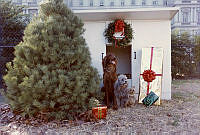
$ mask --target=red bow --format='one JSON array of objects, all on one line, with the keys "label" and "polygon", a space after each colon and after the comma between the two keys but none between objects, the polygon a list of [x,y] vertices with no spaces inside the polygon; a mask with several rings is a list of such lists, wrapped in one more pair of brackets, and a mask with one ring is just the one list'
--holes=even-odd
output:
[{"label": "red bow", "polygon": [[144,70],[143,75],[142,73],[143,79],[147,82],[153,82],[151,81],[155,80],[156,76],[156,73],[152,70]]},{"label": "red bow", "polygon": [[123,20],[119,20],[115,21],[115,32],[122,32],[124,29],[125,24],[124,24]]}]

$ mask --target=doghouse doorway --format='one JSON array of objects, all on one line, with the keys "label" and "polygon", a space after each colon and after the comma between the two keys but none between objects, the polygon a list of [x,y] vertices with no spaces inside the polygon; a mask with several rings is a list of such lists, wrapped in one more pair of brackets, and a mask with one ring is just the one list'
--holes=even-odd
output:
[{"label": "doghouse doorway", "polygon": [[118,47],[108,46],[107,44],[106,48],[106,52],[107,54],[110,53],[114,54],[117,58],[118,63],[117,66],[117,74],[124,74],[126,75],[128,79],[129,79],[133,78],[131,76],[131,44],[130,46],[122,47]]}]

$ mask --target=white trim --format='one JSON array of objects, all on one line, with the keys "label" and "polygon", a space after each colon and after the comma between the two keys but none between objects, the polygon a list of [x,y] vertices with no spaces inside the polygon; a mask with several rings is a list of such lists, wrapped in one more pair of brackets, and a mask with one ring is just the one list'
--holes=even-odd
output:
[{"label": "white trim", "polygon": [[142,8],[126,9],[100,9],[92,10],[94,9],[86,10],[74,10],[73,9],[74,13],[107,13],[112,12],[110,13],[117,12],[142,12],[157,11],[177,11],[181,8],[177,7],[163,7],[161,8]]},{"label": "white trim", "polygon": [[171,20],[174,16],[179,10],[179,8],[177,7],[168,7],[164,8],[146,8],[128,9],[99,9],[91,10],[93,9],[87,10],[73,10],[74,13],[84,21],[109,21],[119,18],[127,20]]}]

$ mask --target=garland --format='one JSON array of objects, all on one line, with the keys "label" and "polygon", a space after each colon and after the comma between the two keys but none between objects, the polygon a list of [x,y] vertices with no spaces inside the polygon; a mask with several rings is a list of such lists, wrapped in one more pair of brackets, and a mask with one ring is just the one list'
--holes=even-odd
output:
[{"label": "garland", "polygon": [[[110,23],[104,33],[105,38],[107,39],[109,43],[111,43],[116,47],[126,46],[131,42],[133,37],[132,35],[133,31],[130,24],[128,24],[122,20],[120,19],[119,19],[115,20],[116,21]],[[118,34],[118,36],[115,35]]]}]

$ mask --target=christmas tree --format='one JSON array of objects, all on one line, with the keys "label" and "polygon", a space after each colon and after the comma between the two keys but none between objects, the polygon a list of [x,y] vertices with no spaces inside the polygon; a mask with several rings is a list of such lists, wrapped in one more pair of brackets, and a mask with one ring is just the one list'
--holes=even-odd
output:
[{"label": "christmas tree", "polygon": [[22,42],[17,46],[15,48],[15,57],[12,64],[8,62],[7,66],[8,70],[7,74],[4,78],[7,88],[5,95],[14,112],[28,117],[32,116],[36,117],[41,113],[45,113],[47,118],[60,120],[65,118],[72,119],[80,113],[87,110],[89,107],[89,102],[90,98],[98,98],[102,96],[99,92],[100,77],[96,69],[91,66],[91,59],[89,50],[83,37],[83,24],[80,19],[73,14],[71,10],[66,7],[61,0],[48,0],[41,3],[39,15],[32,20],[25,30],[25,35]]}]

